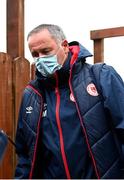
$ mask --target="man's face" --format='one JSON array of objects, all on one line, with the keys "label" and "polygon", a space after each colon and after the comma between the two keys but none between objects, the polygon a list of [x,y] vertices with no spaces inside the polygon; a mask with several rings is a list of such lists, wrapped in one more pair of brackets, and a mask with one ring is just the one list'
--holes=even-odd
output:
[{"label": "man's face", "polygon": [[60,44],[58,45],[56,42],[51,36],[48,30],[46,29],[43,30],[37,33],[32,34],[29,38],[28,41],[29,48],[33,57],[36,58],[44,56],[54,55],[57,54],[57,59],[59,64],[63,65],[68,55],[69,49],[69,47],[67,41],[65,40]]}]

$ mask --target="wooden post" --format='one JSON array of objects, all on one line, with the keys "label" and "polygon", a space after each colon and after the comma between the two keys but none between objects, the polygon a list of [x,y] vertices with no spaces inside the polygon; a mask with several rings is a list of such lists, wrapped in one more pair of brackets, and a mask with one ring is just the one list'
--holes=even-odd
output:
[{"label": "wooden post", "polygon": [[[11,54],[12,59],[19,57],[24,57],[24,0],[7,0],[7,37],[7,52],[10,56]],[[16,109],[20,107],[16,107],[17,104],[16,103],[18,100],[16,96],[15,97],[16,89],[12,88],[12,93],[11,97],[13,98],[13,102],[12,106],[13,110],[13,118],[10,127],[13,133],[13,137],[11,138],[15,139],[16,121],[17,120],[16,113]],[[16,161],[15,153],[13,156],[11,152],[11,157],[13,157],[13,165],[11,165],[12,167],[10,168],[13,173],[14,173]],[[14,74],[16,74],[16,70],[15,72],[12,72],[12,84],[14,84]],[[8,174],[7,178],[8,177],[11,177],[12,179],[12,174],[11,176],[6,172],[8,171],[5,167],[6,174]],[[21,84],[23,83],[21,82],[20,82]],[[21,68],[20,71],[22,70]],[[16,86],[19,87],[21,86]],[[13,128],[12,126],[13,124]],[[24,71],[24,68],[23,69]]]},{"label": "wooden post", "polygon": [[13,58],[21,56],[22,57],[24,57],[24,0],[7,0],[7,53],[9,53]]},{"label": "wooden post", "polygon": [[104,39],[95,39],[94,42],[94,63],[103,62],[104,60]]}]

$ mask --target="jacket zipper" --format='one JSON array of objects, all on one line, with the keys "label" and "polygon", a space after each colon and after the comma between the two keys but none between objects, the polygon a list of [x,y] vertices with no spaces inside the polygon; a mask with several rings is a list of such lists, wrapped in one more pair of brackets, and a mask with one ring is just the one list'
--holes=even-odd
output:
[{"label": "jacket zipper", "polygon": [[71,179],[71,178],[68,165],[66,156],[64,147],[64,143],[62,131],[60,120],[59,112],[60,108],[60,94],[58,84],[58,77],[56,73],[55,72],[56,84],[55,92],[56,96],[56,120],[59,133],[60,147],[62,157],[65,170],[67,178],[67,179]]},{"label": "jacket zipper", "polygon": [[100,177],[97,167],[95,159],[91,149],[90,144],[89,142],[87,133],[83,122],[83,117],[82,119],[81,115],[78,105],[76,101],[76,98],[75,98],[72,86],[71,82],[72,78],[72,72],[73,64],[70,71],[69,84],[70,90],[75,100],[75,103],[76,107],[79,117],[80,121],[84,134],[86,142],[89,152],[90,153],[93,164],[93,165],[97,178],[100,179]]}]

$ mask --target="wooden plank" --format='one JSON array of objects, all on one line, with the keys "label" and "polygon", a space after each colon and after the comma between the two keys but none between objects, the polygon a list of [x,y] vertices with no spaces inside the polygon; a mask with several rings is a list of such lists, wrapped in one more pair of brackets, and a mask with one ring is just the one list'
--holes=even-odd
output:
[{"label": "wooden plank", "polygon": [[24,56],[24,0],[7,0],[7,53],[9,53],[12,57],[16,58],[14,57]]},{"label": "wooden plank", "polygon": [[[20,105],[22,97],[22,93],[25,87],[29,81],[30,79],[30,65],[29,61],[24,58],[20,57],[16,58],[15,58],[13,62],[13,87],[14,93],[13,91],[14,101],[13,105],[14,113],[14,138],[16,134],[17,124],[18,118]],[[16,162],[16,156],[13,156],[14,166],[14,170],[15,172]]]},{"label": "wooden plank", "polygon": [[[0,128],[4,130],[13,140],[14,138],[14,133],[13,135],[14,130],[13,117],[13,108],[12,103],[13,105],[12,87],[12,58],[8,55],[4,53],[0,53]],[[9,143],[7,147],[7,150],[3,160],[1,165],[0,163],[0,178],[2,179],[6,179],[13,178],[13,173],[14,165],[13,158],[15,150],[13,146]]]},{"label": "wooden plank", "polygon": [[29,61],[24,58],[20,57],[19,57],[15,59],[13,63],[13,81],[14,95],[15,93],[14,99],[15,101],[14,108],[15,130],[16,132],[16,128],[18,117],[19,109],[21,101],[22,95],[22,93],[23,91],[30,79],[30,65]]},{"label": "wooden plank", "polygon": [[94,63],[103,62],[104,62],[104,39],[98,39],[94,40]]},{"label": "wooden plank", "polygon": [[91,40],[100,39],[113,37],[124,36],[124,27],[117,27],[115,28],[110,28],[106,29],[94,30],[90,31],[90,38]]}]

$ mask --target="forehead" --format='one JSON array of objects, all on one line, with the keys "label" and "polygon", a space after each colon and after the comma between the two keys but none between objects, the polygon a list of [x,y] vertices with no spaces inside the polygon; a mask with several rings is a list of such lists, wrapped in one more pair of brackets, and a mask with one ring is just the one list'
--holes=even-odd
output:
[{"label": "forehead", "polygon": [[47,46],[54,46],[52,47],[56,46],[56,42],[52,37],[48,30],[46,29],[45,29],[41,31],[33,34],[29,37],[28,42],[29,48],[31,49],[39,46],[43,46],[43,48]]}]

